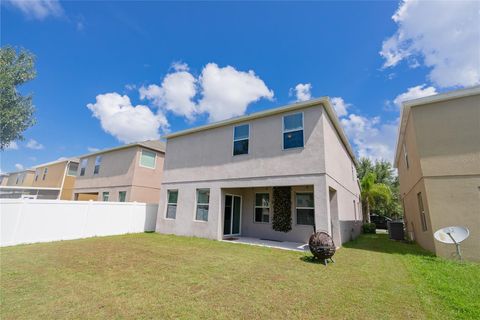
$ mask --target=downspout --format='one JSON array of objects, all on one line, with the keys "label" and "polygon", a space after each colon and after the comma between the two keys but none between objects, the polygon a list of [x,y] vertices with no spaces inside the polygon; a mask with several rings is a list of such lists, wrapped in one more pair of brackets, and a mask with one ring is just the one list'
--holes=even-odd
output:
[{"label": "downspout", "polygon": [[69,164],[72,161],[68,160],[65,167],[63,176],[62,181],[60,188],[59,195],[58,193],[57,200],[61,200],[60,199],[62,193],[65,180]]}]

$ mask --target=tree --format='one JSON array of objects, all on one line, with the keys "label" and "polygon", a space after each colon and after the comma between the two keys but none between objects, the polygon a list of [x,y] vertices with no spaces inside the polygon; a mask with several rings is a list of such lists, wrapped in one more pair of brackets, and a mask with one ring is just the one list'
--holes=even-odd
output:
[{"label": "tree", "polygon": [[8,46],[0,49],[0,145],[0,150],[4,150],[10,143],[16,140],[24,140],[23,132],[35,123],[34,115],[34,108],[32,104],[32,95],[23,96],[18,91],[18,87],[26,82],[35,78],[36,74],[34,67],[34,55],[22,48],[17,55],[16,49]]},{"label": "tree", "polygon": [[390,188],[386,184],[380,183],[376,183],[376,176],[374,172],[369,172],[361,179],[361,193],[362,205],[364,209],[363,212],[364,213],[363,218],[364,222],[370,222],[370,209],[375,206],[378,202],[382,202],[387,204],[391,201],[392,195]]}]

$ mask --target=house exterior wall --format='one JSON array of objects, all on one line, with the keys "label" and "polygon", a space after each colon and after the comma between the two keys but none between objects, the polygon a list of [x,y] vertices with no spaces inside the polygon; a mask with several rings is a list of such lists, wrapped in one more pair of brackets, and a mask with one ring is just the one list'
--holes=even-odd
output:
[{"label": "house exterior wall", "polygon": [[[351,175],[351,164],[353,163],[345,149],[335,144],[343,144],[334,131],[332,124],[325,119],[328,117],[322,104],[301,109],[213,128],[171,138],[167,142],[167,148],[157,224],[157,232],[219,239],[223,239],[223,213],[225,194],[235,192],[243,197],[242,218],[242,236],[255,235],[273,239],[305,242],[313,230],[312,226],[296,226],[296,218],[292,216],[294,229],[286,234],[276,232],[271,229],[271,224],[265,225],[253,223],[254,188],[269,188],[276,186],[292,186],[294,191],[308,186],[314,192],[316,230],[331,233],[332,222],[330,217],[328,175],[326,171],[326,152],[329,152],[333,176],[331,184],[339,189],[346,188],[349,192],[348,199],[344,199],[344,193],[339,193],[340,213],[334,227],[339,229],[340,219],[347,221],[354,221],[353,198],[358,197],[358,187]],[[283,150],[283,116],[302,112],[304,121],[304,148]],[[249,151],[247,155],[233,156],[233,134],[234,126],[250,124]],[[196,189],[210,188],[210,205],[208,222],[195,221],[196,203]],[[167,190],[179,190],[176,220],[166,219],[167,197]],[[349,174],[348,181],[342,181],[346,175],[341,172],[346,170]],[[336,243],[344,242],[339,233]],[[328,125],[328,139],[326,138],[325,125]],[[341,163],[335,165],[336,158]]]},{"label": "house exterior wall", "polygon": [[[155,169],[141,167],[139,163],[142,148],[138,146],[132,146],[132,147],[84,157],[88,159],[84,177],[80,175],[82,157],[75,182],[74,193],[77,194],[98,193],[97,200],[102,202],[103,192],[109,192],[109,201],[118,201],[120,191],[126,191],[126,201],[133,201],[151,203],[158,203],[159,199],[159,193],[162,177],[164,153],[156,151],[156,162]],[[95,159],[100,154],[102,158],[99,173],[94,176]],[[82,198],[92,198],[83,195]],[[148,149],[150,152],[155,150]]]},{"label": "house exterior wall", "polygon": [[[472,260],[480,260],[480,240],[479,236],[480,220],[480,94],[411,107],[407,124],[405,128],[404,141],[407,145],[410,167],[407,171],[404,160],[401,156],[397,164],[400,182],[400,191],[403,198],[405,215],[408,231],[414,233],[415,240],[423,247],[441,256],[450,257],[455,247],[442,244],[433,239],[433,233],[440,228],[453,225],[465,226],[470,229],[470,237],[462,245],[464,256]],[[417,197],[417,192],[422,192],[427,221],[428,231],[421,230]]]},{"label": "house exterior wall", "polygon": [[[39,167],[36,167],[36,171],[38,175],[36,182],[34,178],[32,185],[34,187],[43,187],[56,188],[60,188],[62,185],[63,178],[66,173],[66,168],[68,161],[65,161]],[[44,181],[43,178],[43,174],[46,167],[48,169]]]},{"label": "house exterior wall", "polygon": [[[32,186],[33,181],[34,177],[34,172],[32,171],[23,171],[19,172],[11,173],[8,178],[6,186],[25,186],[29,187]],[[18,176],[22,174],[25,174],[25,177],[23,183],[19,181],[18,185],[16,182],[17,176]]]}]

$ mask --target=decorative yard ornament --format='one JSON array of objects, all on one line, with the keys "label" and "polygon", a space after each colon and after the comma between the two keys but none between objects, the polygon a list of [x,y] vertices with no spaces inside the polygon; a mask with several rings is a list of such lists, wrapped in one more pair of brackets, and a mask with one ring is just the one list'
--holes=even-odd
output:
[{"label": "decorative yard ornament", "polygon": [[332,258],[336,251],[336,248],[333,239],[327,233],[323,232],[315,232],[310,236],[309,243],[309,248],[311,252],[315,258],[321,260],[326,266],[328,258],[333,262],[335,261]]}]

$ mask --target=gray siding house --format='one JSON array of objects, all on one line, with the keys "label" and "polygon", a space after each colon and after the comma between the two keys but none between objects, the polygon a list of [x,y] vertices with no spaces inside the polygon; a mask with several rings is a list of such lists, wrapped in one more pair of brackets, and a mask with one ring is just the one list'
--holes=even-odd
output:
[{"label": "gray siding house", "polygon": [[[328,98],[320,98],[231,119],[167,135],[166,152],[156,231],[162,233],[201,237],[219,240],[239,236],[281,241],[306,242],[316,226],[316,231],[325,231],[332,235],[337,246],[357,236],[360,231],[362,216],[359,201],[360,192],[355,169],[355,157]],[[274,198],[273,191],[275,187],[290,187],[291,209],[292,229],[288,232],[275,231],[272,227]]]}]

